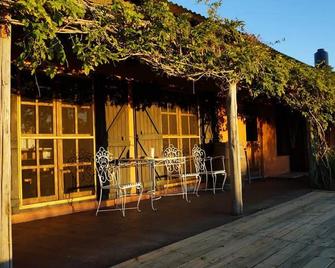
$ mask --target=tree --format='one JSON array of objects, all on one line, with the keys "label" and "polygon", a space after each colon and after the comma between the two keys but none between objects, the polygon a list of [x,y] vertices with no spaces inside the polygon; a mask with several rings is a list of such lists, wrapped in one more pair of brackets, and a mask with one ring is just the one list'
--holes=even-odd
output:
[{"label": "tree", "polygon": [[10,160],[11,151],[10,140],[11,142],[10,133],[10,75],[11,63],[10,59],[11,51],[11,30],[9,25],[4,23],[8,18],[6,13],[0,15],[1,20],[0,25],[0,126],[1,130],[0,135],[0,267],[7,268],[12,267],[12,258],[11,217],[11,167]]},{"label": "tree", "polygon": [[[2,3],[10,3],[8,11],[12,16],[11,23],[20,25],[24,34],[18,42],[22,48],[20,56],[13,61],[21,68],[30,68],[33,74],[37,70],[42,70],[53,76],[58,72],[73,72],[73,67],[69,62],[70,56],[74,56],[80,64],[76,72],[88,74],[99,65],[123,61],[129,58],[135,58],[149,65],[160,73],[192,80],[213,79],[222,92],[228,92],[228,121],[231,162],[235,201],[233,210],[236,215],[243,212],[242,206],[241,185],[237,128],[237,109],[236,92],[238,88],[246,87],[252,97],[263,95],[276,99],[305,116],[311,125],[314,156],[319,163],[327,162],[328,147],[325,142],[325,130],[328,124],[334,122],[335,97],[334,92],[334,73],[328,68],[315,69],[280,54],[261,43],[258,37],[245,32],[241,21],[223,19],[216,13],[221,1],[199,0],[208,4],[208,17],[196,22],[192,21],[192,14],[185,13],[178,15],[171,12],[168,2],[147,0],[138,6],[123,0],[113,0],[110,5],[98,5],[86,0],[59,0],[49,1],[45,0],[15,1],[6,0]],[[324,172],[325,176],[322,180],[332,181],[331,172]],[[327,165],[319,165],[319,170],[330,170]]]}]

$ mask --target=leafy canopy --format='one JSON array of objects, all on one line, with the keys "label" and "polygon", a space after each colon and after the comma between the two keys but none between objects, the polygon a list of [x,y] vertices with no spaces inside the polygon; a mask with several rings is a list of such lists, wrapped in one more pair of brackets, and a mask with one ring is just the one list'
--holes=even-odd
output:
[{"label": "leafy canopy", "polygon": [[20,67],[29,67],[33,73],[39,68],[44,70],[51,76],[70,69],[69,58],[74,57],[79,64],[83,73],[88,74],[100,65],[123,61],[129,58],[136,58],[160,72],[170,75],[193,80],[202,79],[214,79],[223,91],[228,83],[237,83],[241,86],[246,86],[252,96],[265,95],[279,100],[305,116],[311,124],[318,144],[316,154],[321,157],[328,151],[325,142],[325,130],[329,124],[334,123],[335,99],[335,76],[330,67],[313,68],[285,56],[262,44],[256,36],[245,32],[243,22],[221,18],[217,11],[220,6],[221,1],[197,0],[208,5],[208,18],[194,21],[193,15],[188,13],[178,14],[172,13],[169,2],[153,0],[142,0],[138,5],[122,0],[111,0],[107,6],[85,0],[18,0],[10,3],[9,11],[13,19],[22,24],[22,38],[18,41],[22,48],[20,56],[13,61]]}]

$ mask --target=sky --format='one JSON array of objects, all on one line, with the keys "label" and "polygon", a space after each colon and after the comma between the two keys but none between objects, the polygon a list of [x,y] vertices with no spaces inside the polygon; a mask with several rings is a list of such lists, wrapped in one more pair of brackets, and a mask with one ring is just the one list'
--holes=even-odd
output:
[{"label": "sky", "polygon": [[[226,18],[243,20],[246,25],[246,31],[260,36],[261,40],[275,49],[283,53],[310,65],[314,65],[314,54],[318,48],[323,48],[329,53],[329,64],[335,68],[335,0],[223,0],[223,4],[219,11],[220,15]],[[196,0],[171,0],[174,2],[200,14],[206,15],[206,6],[197,4]],[[277,41],[281,42],[274,44]]]}]

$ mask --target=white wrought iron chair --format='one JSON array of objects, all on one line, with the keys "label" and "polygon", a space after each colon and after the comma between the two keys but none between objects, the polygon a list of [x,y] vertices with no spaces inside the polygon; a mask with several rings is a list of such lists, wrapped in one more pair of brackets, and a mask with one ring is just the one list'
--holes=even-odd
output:
[{"label": "white wrought iron chair", "polygon": [[181,185],[182,193],[180,193],[187,202],[189,202],[188,197],[188,192],[187,188],[188,180],[191,179],[196,179],[195,193],[198,195],[198,193],[196,189],[198,188],[198,184],[200,184],[201,179],[199,173],[187,173],[186,168],[186,157],[182,155],[182,152],[171,144],[164,150],[164,159],[165,165],[167,172],[168,184],[169,186],[169,179],[179,177],[181,180]]},{"label": "white wrought iron chair", "polygon": [[[96,215],[102,211],[121,211],[124,218],[125,214],[125,211],[129,209],[137,209],[140,213],[139,207],[142,195],[143,189],[142,183],[139,182],[133,183],[122,184],[120,180],[120,164],[117,164],[115,160],[113,160],[112,155],[106,150],[101,146],[96,154],[96,167],[99,181],[100,185],[100,193]],[[100,208],[102,200],[102,191],[106,189],[111,190],[115,190],[116,194],[115,199],[115,207],[107,209],[108,208],[102,209]],[[126,198],[136,194],[128,193],[131,189],[135,189],[139,191],[138,198],[136,207],[126,207]],[[117,202],[119,198],[121,201],[121,207],[119,207]]]},{"label": "white wrought iron chair", "polygon": [[[206,192],[208,190],[213,190],[214,195],[215,194],[215,190],[221,188],[216,188],[217,178],[219,175],[223,176],[223,182],[222,180],[221,190],[223,191],[225,183],[227,178],[227,174],[225,169],[224,156],[208,157],[206,157],[206,155],[205,151],[196,144],[195,144],[192,150],[192,155],[193,157],[196,170],[200,175],[200,181],[198,185],[198,190],[197,188],[198,191],[200,186],[201,180],[201,175],[204,175],[206,180],[205,188]],[[221,168],[219,169],[214,170],[213,165],[213,160],[216,160],[214,159],[221,160]],[[208,188],[208,176],[211,175],[213,180],[213,188]],[[209,166],[210,170],[207,169],[206,161],[207,162],[209,162]]]}]

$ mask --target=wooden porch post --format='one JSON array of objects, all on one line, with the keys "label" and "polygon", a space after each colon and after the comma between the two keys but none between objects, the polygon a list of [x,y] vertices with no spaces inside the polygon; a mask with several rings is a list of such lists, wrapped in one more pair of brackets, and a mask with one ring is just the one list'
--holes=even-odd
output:
[{"label": "wooden porch post", "polygon": [[238,127],[237,102],[237,82],[233,82],[229,84],[229,90],[227,100],[228,135],[229,151],[230,170],[232,190],[233,196],[233,204],[232,211],[234,215],[239,215],[243,214],[242,184],[241,175],[240,150],[239,138]]},{"label": "wooden porch post", "polygon": [[12,246],[11,211],[11,168],[10,123],[10,92],[11,84],[10,86],[11,76],[10,72],[11,68],[11,27],[8,25],[0,24],[0,125],[1,129],[0,136],[0,195],[0,268],[8,268],[12,267]]},{"label": "wooden porch post", "polygon": [[[128,115],[129,143],[129,158],[137,158],[137,137],[136,130],[135,113],[135,109],[133,101],[133,84],[132,80],[128,80]],[[137,173],[136,175],[137,170],[135,167],[131,167],[130,170],[130,178],[132,182],[136,182],[137,178]]]}]

